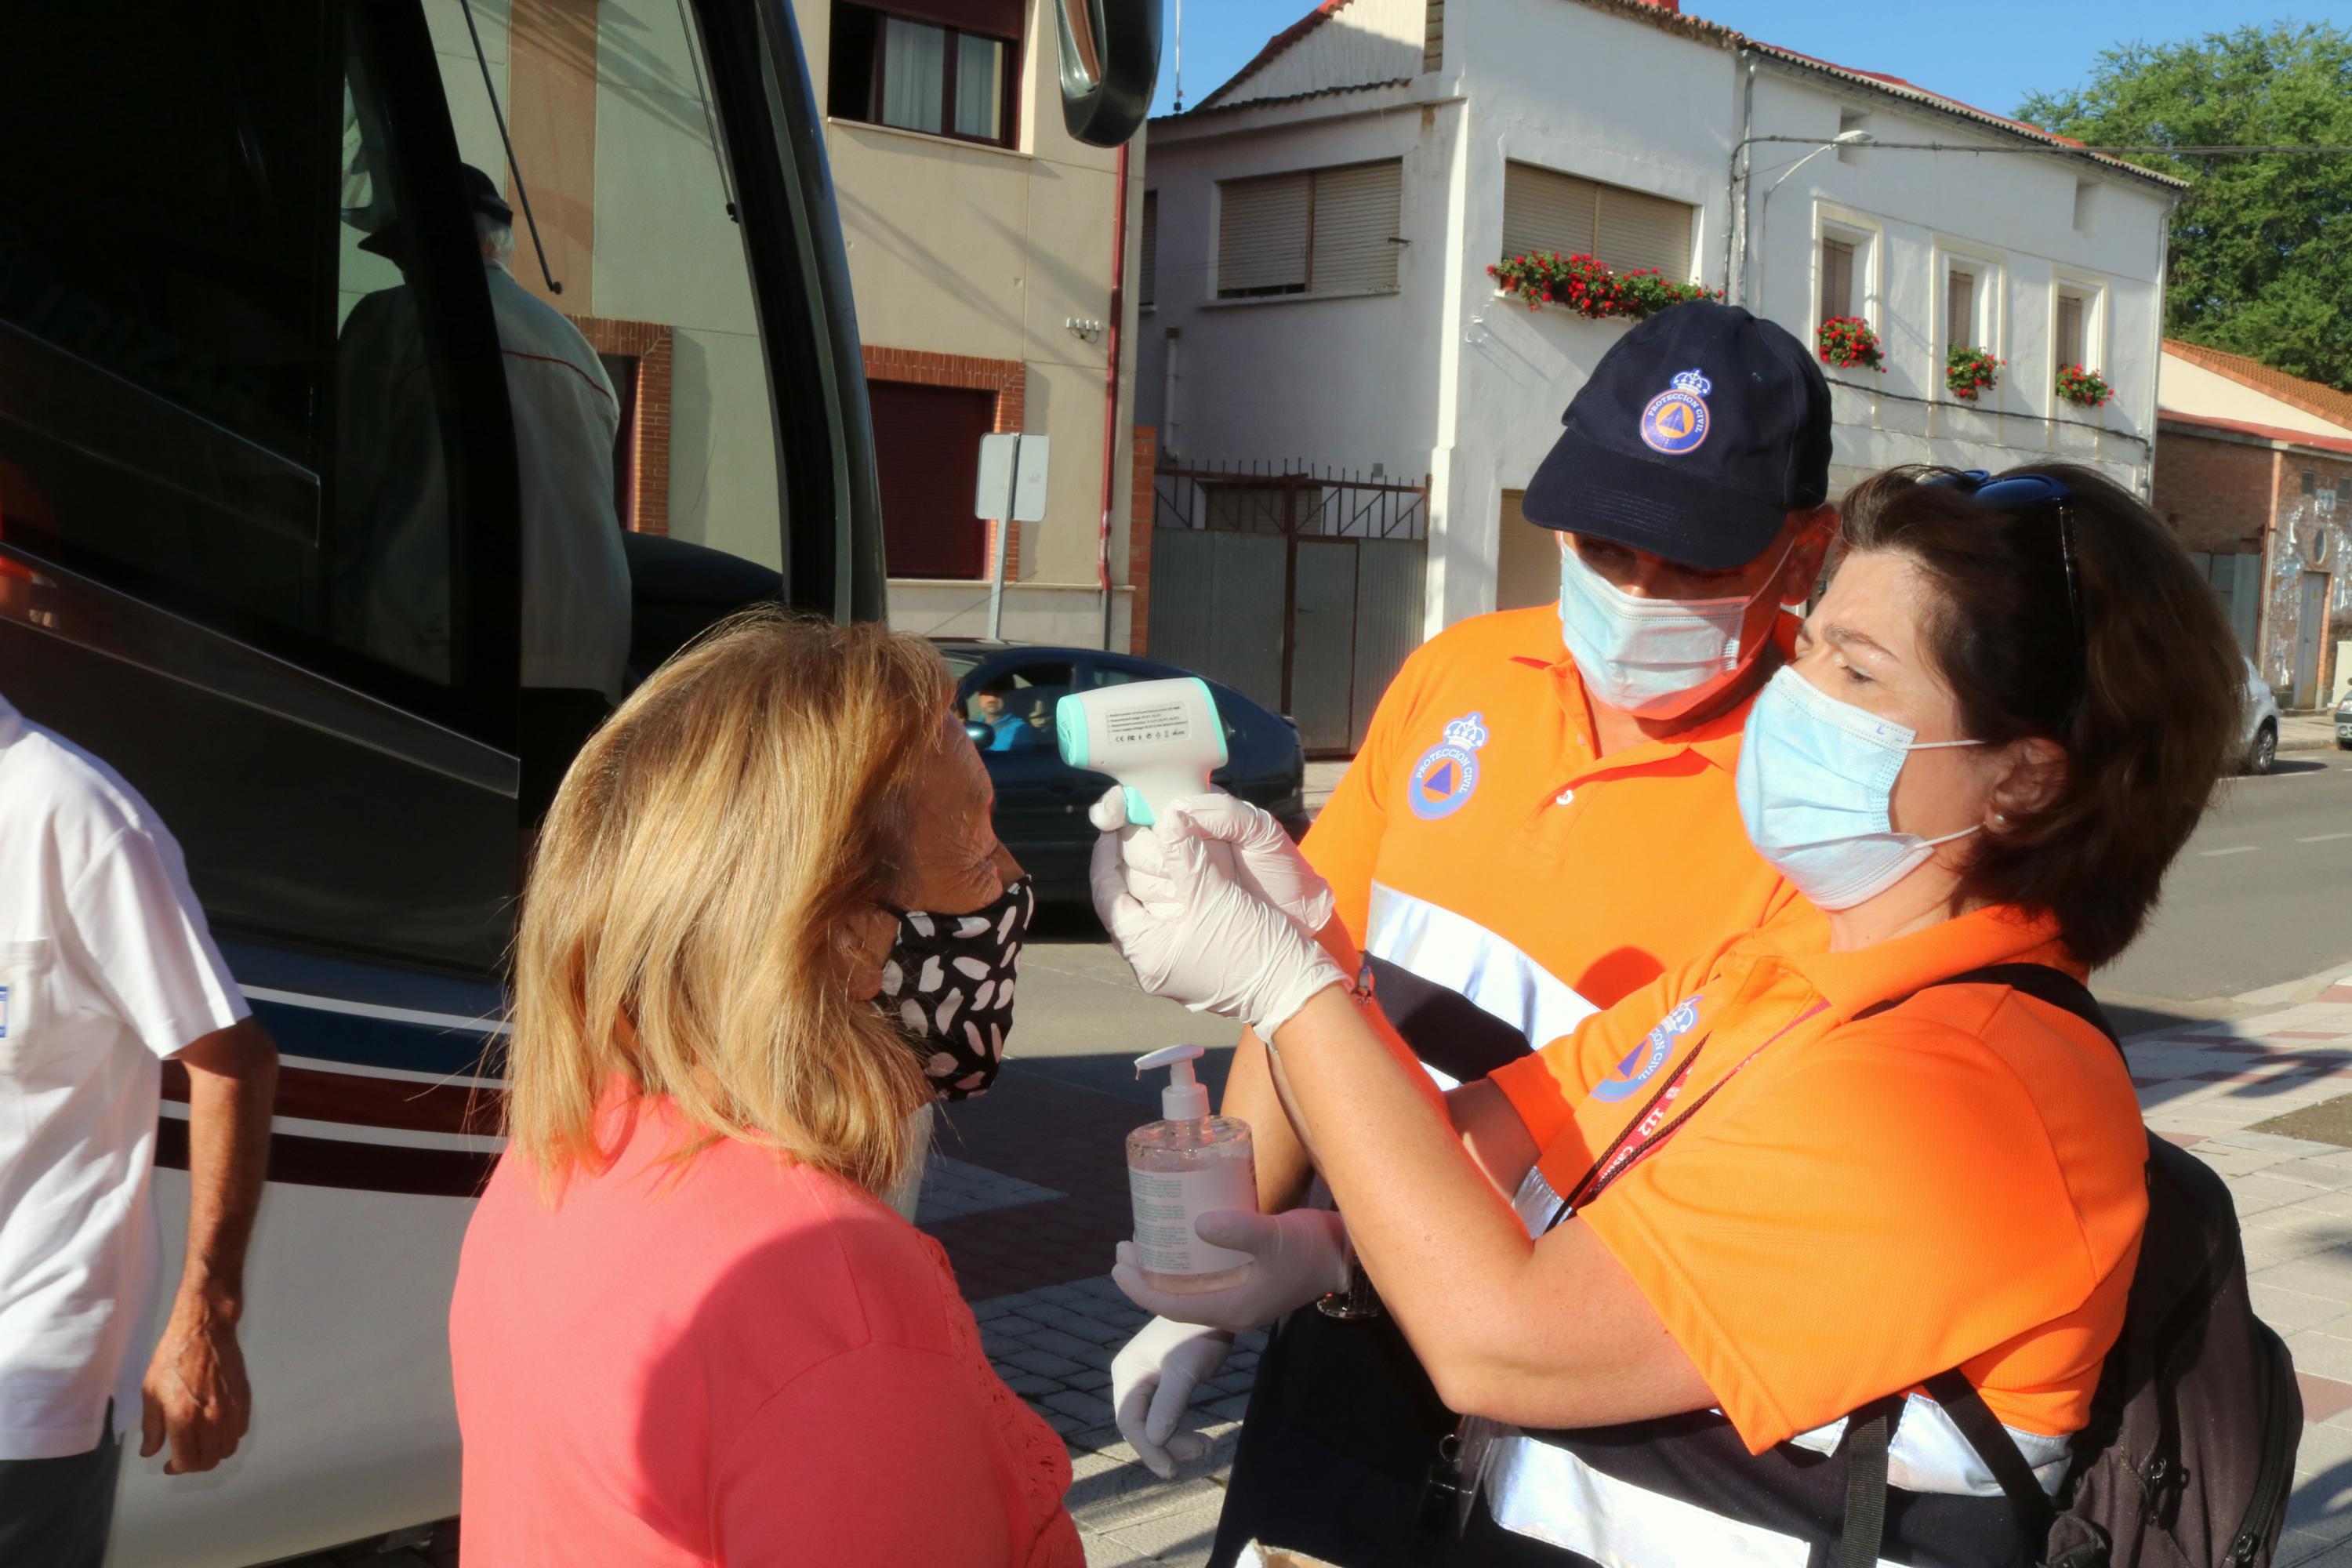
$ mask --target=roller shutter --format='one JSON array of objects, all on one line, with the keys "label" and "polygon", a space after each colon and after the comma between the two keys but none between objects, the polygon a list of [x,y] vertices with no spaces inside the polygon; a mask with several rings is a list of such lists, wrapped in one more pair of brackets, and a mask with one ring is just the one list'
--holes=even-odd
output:
[{"label": "roller shutter", "polygon": [[1307,285],[1307,250],[1312,176],[1306,171],[1224,183],[1221,187],[1219,234],[1218,294],[1222,297],[1246,297],[1303,292]]},{"label": "roller shutter", "polygon": [[1392,289],[1398,286],[1398,245],[1392,241],[1398,231],[1401,208],[1401,161],[1391,161],[1352,167],[1316,171],[1313,176],[1310,287],[1316,293]]}]

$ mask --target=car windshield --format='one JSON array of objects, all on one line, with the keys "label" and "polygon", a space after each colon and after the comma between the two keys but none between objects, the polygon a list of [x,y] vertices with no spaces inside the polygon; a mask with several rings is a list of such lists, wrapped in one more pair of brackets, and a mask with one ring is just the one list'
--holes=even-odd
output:
[{"label": "car windshield", "polygon": [[934,644],[955,682],[959,684],[981,663],[981,654],[976,651]]}]

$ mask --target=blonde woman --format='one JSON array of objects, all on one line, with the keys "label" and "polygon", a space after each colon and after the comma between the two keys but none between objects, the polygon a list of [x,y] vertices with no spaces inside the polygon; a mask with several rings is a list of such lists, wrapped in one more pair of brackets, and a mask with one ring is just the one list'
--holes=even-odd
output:
[{"label": "blonde woman", "polygon": [[464,1438],[465,1561],[483,1564],[891,1563],[1078,1568],[1083,1555],[1061,1500],[1071,1475],[1062,1445],[992,1373],[942,1253],[877,1196],[903,1184],[915,1150],[902,1130],[919,1106],[985,1089],[1001,1058],[1031,889],[990,828],[990,782],[950,706],[950,682],[928,645],[871,626],[839,627],[761,613],[733,622],[665,666],[591,740],[556,795],[522,909],[509,1070],[509,1144],[468,1230],[452,1313],[453,1373]]}]

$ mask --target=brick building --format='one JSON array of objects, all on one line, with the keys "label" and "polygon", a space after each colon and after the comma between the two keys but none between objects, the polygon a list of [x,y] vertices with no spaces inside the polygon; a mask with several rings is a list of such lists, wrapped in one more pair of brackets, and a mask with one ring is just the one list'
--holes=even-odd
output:
[{"label": "brick building", "polygon": [[2164,348],[2153,493],[2155,509],[2175,528],[2212,584],[2245,650],[2285,706],[2308,708],[2333,702],[2352,679],[2352,657],[2340,646],[2352,642],[2352,573],[2343,562],[2344,535],[2352,526],[2352,396],[2217,351],[2168,341]]}]

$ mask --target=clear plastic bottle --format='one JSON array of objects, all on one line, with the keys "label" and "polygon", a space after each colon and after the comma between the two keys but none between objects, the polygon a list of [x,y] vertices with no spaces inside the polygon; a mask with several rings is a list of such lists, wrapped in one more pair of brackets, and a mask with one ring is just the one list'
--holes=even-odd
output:
[{"label": "clear plastic bottle", "polygon": [[1204,1054],[1199,1046],[1177,1046],[1137,1058],[1137,1070],[1168,1066],[1172,1080],[1162,1092],[1163,1119],[1139,1127],[1125,1142],[1137,1246],[1141,1274],[1152,1287],[1173,1293],[1198,1293],[1238,1283],[1254,1261],[1249,1254],[1210,1245],[1194,1235],[1193,1222],[1203,1213],[1232,1209],[1257,1212],[1253,1137],[1245,1121],[1210,1115],[1207,1090],[1196,1081],[1191,1062]]}]

